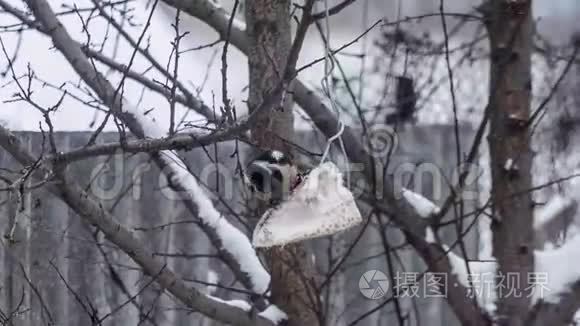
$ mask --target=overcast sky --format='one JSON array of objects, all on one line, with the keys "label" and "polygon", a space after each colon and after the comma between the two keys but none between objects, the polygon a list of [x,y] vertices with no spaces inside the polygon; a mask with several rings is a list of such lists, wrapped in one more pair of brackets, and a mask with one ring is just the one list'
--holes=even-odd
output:
[{"label": "overcast sky", "polygon": [[[379,0],[373,1],[359,0],[355,5],[331,20],[331,40],[333,45],[337,46],[349,41],[378,19],[385,17],[392,21],[400,10],[400,16],[410,16],[438,10],[438,1],[421,0],[409,1]],[[15,66],[16,74],[22,75],[28,63],[39,78],[58,86],[65,82],[78,82],[78,78],[73,72],[66,61],[53,49],[50,41],[45,37],[33,32],[26,32]],[[210,49],[187,53],[182,56],[179,73],[182,80],[193,88],[203,86],[200,95],[205,102],[211,105],[212,98],[221,99],[221,80],[219,55],[212,61],[212,57],[222,49],[221,45]],[[542,17],[540,27],[543,33],[556,42],[567,42],[580,14],[580,0],[563,0],[551,1],[535,0],[534,16]],[[150,32],[150,50],[159,61],[165,64],[171,49],[170,41],[174,38],[170,26],[172,15],[167,8],[160,8],[154,15]],[[93,110],[70,99],[66,99],[62,108],[54,117],[55,128],[59,130],[86,130],[95,116]],[[244,89],[247,85],[247,63],[245,57],[233,48],[229,53],[229,93],[241,112],[246,111],[243,102],[247,95]],[[12,129],[38,130],[41,115],[25,103],[2,103],[0,107],[0,120],[4,120]],[[139,102],[142,89],[133,83],[127,83],[125,94],[133,103],[153,109],[152,114],[164,125],[168,124],[168,102],[148,91]],[[218,36],[211,29],[195,20],[184,17],[182,29],[191,31],[182,48],[194,47],[214,41]],[[301,65],[323,55],[323,46],[314,28],[309,35],[300,60]],[[43,105],[50,105],[57,102],[60,93],[38,83],[34,85],[34,99]],[[71,34],[79,41],[85,42],[87,38],[80,27],[77,16],[71,15],[62,19]],[[10,100],[16,89],[15,83],[10,83],[11,74],[1,78],[0,101]],[[448,0],[445,7],[450,11],[467,11],[479,1]],[[90,26],[91,40],[95,42],[103,38],[106,25],[101,21],[94,21]],[[316,85],[322,76],[323,66],[319,65],[303,74],[302,78]],[[61,10],[62,3],[83,7],[91,5],[89,0],[63,1],[49,0],[55,10]],[[9,54],[14,51],[17,39],[15,33],[5,33],[1,35]],[[361,41],[348,50],[352,53],[360,52],[365,43],[368,49],[372,48],[372,40],[378,31],[369,35],[366,43]],[[132,53],[128,46],[122,45],[117,53],[117,59],[123,63],[127,62]],[[350,73],[356,73],[360,67],[360,60],[344,59],[343,64]],[[149,9],[144,8],[145,1],[131,3],[137,7],[136,16],[145,19]],[[441,21],[435,19],[425,22],[433,33],[438,33]],[[136,60],[134,70],[143,71],[146,67],[143,60]],[[0,14],[0,24],[8,24],[11,20],[8,15]],[[0,55],[0,68],[4,71],[7,62],[5,57]],[[131,30],[133,35],[139,35],[142,25]],[[197,121],[198,117],[189,115],[188,120]],[[482,66],[475,68],[484,72],[488,67]],[[105,49],[107,54],[112,55],[112,47]],[[16,0],[8,1],[22,7]],[[404,7],[398,8],[397,3],[404,3]],[[458,43],[462,40],[451,40]],[[444,103],[441,110],[445,109]]]}]

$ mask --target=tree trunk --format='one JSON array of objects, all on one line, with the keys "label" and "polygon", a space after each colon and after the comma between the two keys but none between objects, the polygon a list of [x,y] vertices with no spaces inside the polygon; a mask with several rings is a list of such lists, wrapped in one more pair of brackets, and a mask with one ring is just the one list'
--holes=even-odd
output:
[{"label": "tree trunk", "polygon": [[493,220],[492,224],[493,238],[493,253],[498,262],[499,275],[512,277],[510,285],[507,278],[499,278],[500,286],[511,286],[517,292],[508,294],[508,289],[498,293],[497,314],[499,325],[523,326],[529,309],[531,292],[529,287],[533,270],[533,204],[530,190],[532,186],[531,174],[532,154],[530,150],[530,131],[527,122],[530,116],[531,74],[531,45],[532,31],[531,0],[510,1],[506,0],[490,0],[487,20],[491,52],[490,95],[489,99],[490,129],[488,138],[491,156]]},{"label": "tree trunk", "polygon": [[[262,102],[267,94],[277,86],[282,77],[291,46],[290,5],[290,0],[253,0],[246,2],[246,11],[247,31],[250,42],[248,54],[249,70],[249,93],[248,104],[250,111],[258,107]],[[252,138],[259,146],[265,149],[278,149],[290,154],[292,149],[286,141],[292,141],[294,131],[293,126],[292,100],[289,93],[283,107],[276,107],[269,111],[264,112],[258,117],[257,122],[251,130]]]},{"label": "tree trunk", "polygon": [[[247,32],[249,39],[248,55],[250,80],[248,105],[251,111],[259,106],[270,91],[278,85],[283,76],[291,45],[290,0],[247,0],[246,7]],[[264,252],[271,273],[273,302],[289,315],[289,324],[303,326],[318,325],[318,301],[313,280],[314,269],[312,267],[305,248],[300,244],[290,244],[283,248],[277,247],[269,249]],[[292,99],[289,92],[283,104],[261,113],[251,130],[252,139],[261,149],[276,149],[292,155],[293,127]],[[264,209],[257,210],[259,217]]]}]

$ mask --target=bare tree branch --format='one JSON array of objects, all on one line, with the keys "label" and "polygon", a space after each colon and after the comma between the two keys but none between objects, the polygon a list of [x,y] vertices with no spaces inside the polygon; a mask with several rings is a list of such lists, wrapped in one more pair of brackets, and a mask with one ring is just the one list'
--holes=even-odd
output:
[{"label": "bare tree branch", "polygon": [[[132,233],[114,219],[102,205],[95,200],[78,185],[66,175],[65,171],[57,166],[52,168],[40,163],[32,176],[40,180],[46,175],[54,173],[56,181],[47,185],[49,190],[69,205],[75,212],[89,224],[97,226],[109,240],[120,248],[132,258],[144,271],[148,275],[152,277],[157,276],[157,282],[190,308],[212,318],[235,325],[273,325],[268,321],[258,316],[250,316],[246,311],[222,302],[204,294],[195,289],[190,288],[163,263],[147,250],[145,244],[141,243]],[[0,145],[24,166],[29,166],[35,163],[34,157],[26,151],[20,139],[0,125]]]},{"label": "bare tree branch", "polygon": [[[138,115],[117,93],[111,84],[93,66],[83,52],[80,46],[70,36],[64,27],[57,19],[47,2],[43,0],[31,0],[26,3],[51,37],[55,46],[62,53],[82,79],[97,93],[99,97],[110,109],[113,115],[127,125],[133,134],[140,138],[151,136],[151,132],[143,123],[146,117]],[[255,253],[246,235],[232,225],[223,217],[216,221],[211,216],[201,224],[202,228],[225,261],[244,285],[259,294],[265,293],[268,287],[270,278]],[[213,205],[207,198],[198,198],[202,192],[193,193],[190,187],[194,185],[198,187],[197,182],[186,169],[186,165],[172,153],[151,153],[152,158],[169,180],[169,186],[181,196],[188,210],[195,216],[200,215],[202,209],[216,210],[212,207],[200,207],[200,205]],[[153,133],[161,133],[158,129]],[[231,241],[233,238],[241,241]],[[224,241],[227,236],[229,241]],[[157,138],[162,134],[156,134]]]},{"label": "bare tree branch", "polygon": [[[139,73],[127,68],[124,64],[119,63],[99,52],[74,41],[88,57],[93,58],[114,70],[122,73],[128,78],[140,83],[149,89],[158,93],[169,99],[172,95],[171,90],[166,88],[152,80],[151,80]],[[175,100],[189,108],[201,114],[211,122],[214,122],[215,118],[211,109],[191,93],[187,89],[182,83],[177,80],[158,63],[147,51],[140,49],[140,51],[154,66],[160,73],[174,82],[183,94],[175,94]],[[5,0],[0,0],[0,7],[20,20],[29,27],[33,28],[46,35],[50,36],[49,33],[38,21],[31,19],[24,13],[9,4]],[[128,34],[126,36],[131,44],[136,43]],[[115,26],[122,27],[115,23]]]},{"label": "bare tree branch", "polygon": [[242,119],[235,125],[221,131],[217,131],[202,134],[192,133],[177,134],[173,136],[164,138],[132,140],[127,141],[101,144],[84,147],[64,153],[60,153],[46,159],[58,161],[60,163],[68,163],[96,156],[110,155],[121,152],[126,153],[153,153],[165,150],[183,150],[187,151],[192,149],[230,140],[238,138],[244,141],[249,141],[245,136],[237,136],[248,129],[253,119]]},{"label": "bare tree branch", "polygon": [[[393,184],[387,179],[383,184],[386,191],[386,203],[378,202],[373,203],[381,210],[393,213],[392,218],[401,226],[409,241],[415,248],[421,256],[435,272],[451,273],[450,265],[446,261],[444,252],[434,244],[428,244],[424,238],[427,222],[423,220],[409,203],[404,200],[399,200],[395,193]],[[338,133],[339,124],[335,116],[316,94],[303,83],[294,79],[293,96],[296,101],[312,120],[318,129],[329,138]],[[212,26],[222,35],[227,29],[229,13],[222,8],[206,0],[195,1],[171,0],[163,0],[164,2],[189,14]],[[460,285],[456,287],[449,287],[450,295],[448,299],[459,319],[468,324],[476,325],[484,323],[480,309],[471,302],[465,301],[467,290]],[[366,167],[370,167],[372,160],[369,154],[364,149],[352,128],[345,126],[342,138],[350,161],[362,164]],[[249,42],[242,30],[236,30],[236,26],[232,26],[230,42],[247,55]],[[364,172],[367,179],[372,184],[374,178],[371,173],[372,169],[366,168]]]}]

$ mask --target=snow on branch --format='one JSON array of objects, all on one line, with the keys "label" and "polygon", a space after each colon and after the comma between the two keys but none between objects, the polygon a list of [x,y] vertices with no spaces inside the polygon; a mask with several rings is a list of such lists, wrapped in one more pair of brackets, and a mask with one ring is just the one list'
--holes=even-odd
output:
[{"label": "snow on branch", "polygon": [[[240,265],[242,272],[246,273],[250,278],[255,292],[260,294],[265,293],[268,289],[270,281],[270,276],[261,263],[248,237],[237,228],[232,225],[215,207],[210,199],[194,177],[190,172],[185,164],[178,156],[175,152],[166,150],[159,152],[161,157],[169,171],[170,179],[170,183],[182,185],[185,189],[186,194],[196,205],[198,209],[198,215],[202,222],[213,229],[219,238],[224,249],[233,255]],[[167,135],[145,112],[129,104],[125,104],[123,109],[134,117],[142,127],[146,137],[151,138],[161,138]]]},{"label": "snow on branch", "polygon": [[0,126],[0,145],[24,166],[36,166],[30,176],[43,181],[47,175],[51,174],[58,182],[47,184],[48,190],[61,199],[83,219],[89,224],[94,225],[103,232],[109,241],[119,247],[123,252],[128,253],[131,257],[143,270],[145,274],[155,278],[162,288],[166,289],[188,307],[205,315],[229,324],[248,325],[270,325],[269,321],[264,318],[253,318],[234,305],[224,305],[221,301],[206,295],[198,290],[190,287],[180,278],[161,260],[148,251],[146,245],[125,227],[117,222],[108,210],[103,209],[102,205],[89,194],[78,184],[61,171],[53,169],[43,161],[38,162],[35,156],[28,152],[19,138]]},{"label": "snow on branch", "polygon": [[[560,247],[552,249],[534,251],[534,266],[533,277],[537,278],[530,286],[532,306],[541,300],[548,303],[559,304],[562,295],[571,292],[573,284],[580,281],[580,266],[576,262],[580,256],[580,234],[576,234]],[[468,261],[469,271],[464,259],[451,251],[447,245],[442,246],[446,252],[452,269],[452,273],[456,275],[459,282],[468,289],[473,286],[472,292],[480,306],[492,315],[496,307],[494,302],[497,296],[496,289],[502,285],[497,283],[497,263],[493,261]],[[556,207],[565,202],[563,197],[555,200],[548,212],[551,213],[557,211]],[[428,228],[426,238],[432,238],[432,232]],[[487,259],[487,255],[483,255],[482,259]]]},{"label": "snow on branch", "polygon": [[207,288],[207,293],[210,295],[215,293],[218,288],[212,285],[217,285],[219,281],[219,276],[213,269],[209,269],[208,272],[206,282],[208,283]]},{"label": "snow on branch", "polygon": [[288,316],[281,310],[276,306],[274,305],[270,305],[270,306],[260,313],[258,315],[271,321],[275,324],[278,324],[284,320],[288,320]]},{"label": "snow on branch", "polygon": [[492,316],[496,310],[495,301],[497,296],[496,291],[496,277],[497,263],[494,261],[466,261],[458,255],[451,251],[447,245],[442,245],[443,249],[447,252],[447,256],[452,269],[451,273],[455,274],[460,284],[470,290],[470,295],[475,297],[480,307],[486,311]]},{"label": "snow on branch", "polygon": [[[493,316],[496,309],[495,301],[497,297],[496,288],[496,279],[497,263],[492,258],[491,253],[487,253],[487,249],[480,248],[479,253],[479,260],[466,262],[463,258],[456,254],[446,245],[442,245],[443,250],[446,252],[451,268],[450,272],[456,276],[459,283],[468,290],[469,297],[475,297],[479,306],[490,315]],[[430,244],[437,244],[434,230],[430,227],[426,227],[425,241]],[[481,235],[484,242],[491,242],[491,231],[489,228],[481,233],[490,233],[487,235]],[[480,220],[480,225],[483,220]]]},{"label": "snow on branch", "polygon": [[[153,157],[156,162],[169,179],[173,190],[180,191],[181,196],[184,189],[192,210],[197,212],[204,225],[213,230],[223,250],[230,254],[239,266],[242,273],[246,274],[250,281],[249,287],[255,292],[260,293],[267,291],[270,281],[270,277],[259,260],[247,236],[228,222],[215,208],[213,204],[180,158],[173,151],[163,151]],[[160,138],[165,136],[165,132],[142,110],[131,105],[121,97],[111,83],[99,72],[95,70],[94,66],[86,56],[77,42],[73,39],[65,28],[58,20],[50,5],[45,0],[31,0],[27,2],[34,15],[49,34],[56,48],[60,51],[83,80],[98,95],[101,100],[109,106],[111,112],[125,124],[129,127],[132,133],[141,138]]]},{"label": "snow on branch", "polygon": [[[339,124],[335,116],[313,89],[309,87],[299,79],[295,79],[294,82],[293,96],[296,102],[313,121],[315,125],[324,134],[328,137],[335,135],[337,131],[335,127]],[[184,0],[161,0],[170,6],[180,10],[196,18],[212,27],[220,34],[225,35],[228,30],[229,20],[230,16],[228,12],[221,8],[214,2],[209,0],[190,1]],[[350,128],[346,128],[342,136],[349,157],[352,161],[361,162],[370,162],[370,158],[362,153],[365,153],[357,137]],[[250,51],[248,38],[245,30],[235,27],[241,25],[235,24],[237,26],[232,26],[230,33],[230,43],[237,48],[246,55]],[[410,225],[414,221],[398,221],[405,225]],[[365,174],[368,179],[374,178],[369,174]],[[385,189],[390,189],[390,186],[386,186]]]},{"label": "snow on branch", "polygon": [[534,217],[534,222],[533,226],[535,231],[540,230],[546,225],[561,215],[567,208],[571,207],[575,203],[572,199],[565,197],[559,194],[556,194],[542,207],[537,211]]},{"label": "snow on branch", "polygon": [[432,228],[431,227],[427,227],[426,229],[426,233],[425,240],[426,242],[432,244],[432,243],[436,243],[436,240],[434,232]]},{"label": "snow on branch", "polygon": [[235,300],[224,300],[219,298],[219,297],[208,295],[210,298],[214,300],[228,305],[234,307],[241,309],[247,312],[249,312],[252,308],[252,306],[247,302],[243,300],[233,299]]},{"label": "snow on branch", "polygon": [[493,243],[493,234],[491,230],[491,219],[485,216],[479,216],[477,221],[478,229],[478,259],[483,260],[489,260],[493,259]]},{"label": "snow on branch", "polygon": [[440,208],[431,201],[423,196],[419,194],[409,190],[403,187],[402,193],[405,199],[409,204],[413,206],[413,207],[422,218],[427,218],[436,214],[440,212]]},{"label": "snow on branch", "polygon": [[[213,27],[216,31],[222,35],[226,35],[228,32],[228,28],[230,17],[230,13],[226,10],[217,2],[210,0],[198,0],[194,1],[180,0],[161,0],[171,7],[177,8],[197,18]],[[248,45],[246,31],[246,24],[238,19],[233,19],[233,23],[229,33],[231,43],[243,52],[248,51]]]},{"label": "snow on branch", "polygon": [[551,303],[557,304],[560,300],[560,295],[571,291],[571,285],[575,282],[580,281],[580,235],[576,235],[568,240],[565,244],[558,248],[540,251],[538,249],[534,254],[534,273],[543,280],[536,282],[532,297],[532,305],[541,300]]},{"label": "snow on branch", "polygon": [[[223,17],[230,17],[231,13],[226,10],[218,1],[209,0],[209,1],[200,3],[201,6],[207,6],[211,12],[215,13],[219,13]],[[246,23],[243,21],[239,19],[235,18],[231,19],[232,18],[227,18],[232,20],[232,25],[235,29],[245,31],[246,29]]]},{"label": "snow on branch", "polygon": [[[275,305],[271,305],[257,315],[270,321],[275,325],[277,325],[283,321],[288,319],[287,314],[281,310]],[[247,312],[251,311],[252,307],[247,301],[235,299],[233,300],[225,300],[214,296],[209,297],[214,300],[228,305],[234,307],[241,309]]]},{"label": "snow on branch", "polygon": [[509,173],[516,173],[519,171],[519,167],[518,166],[514,161],[513,159],[509,158],[505,163],[503,168],[505,169],[503,170]]}]

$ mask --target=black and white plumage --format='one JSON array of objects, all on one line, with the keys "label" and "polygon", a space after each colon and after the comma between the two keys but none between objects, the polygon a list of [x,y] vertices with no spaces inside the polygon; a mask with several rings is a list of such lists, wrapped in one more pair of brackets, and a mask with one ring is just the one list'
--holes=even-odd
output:
[{"label": "black and white plumage", "polygon": [[245,173],[251,189],[254,193],[263,199],[268,199],[271,201],[278,202],[285,199],[290,193],[292,189],[296,184],[300,177],[296,166],[288,155],[280,151],[274,150],[268,150],[261,153],[248,164]]},{"label": "black and white plumage", "polygon": [[322,163],[304,175],[299,174],[297,167],[289,156],[279,151],[269,150],[261,153],[249,163],[245,172],[246,181],[256,196],[261,199],[269,201],[270,207],[261,217],[254,230],[252,242],[255,247],[272,247],[333,234],[346,230],[362,222],[362,218],[352,194],[344,184],[343,176],[336,165],[331,162]]}]

